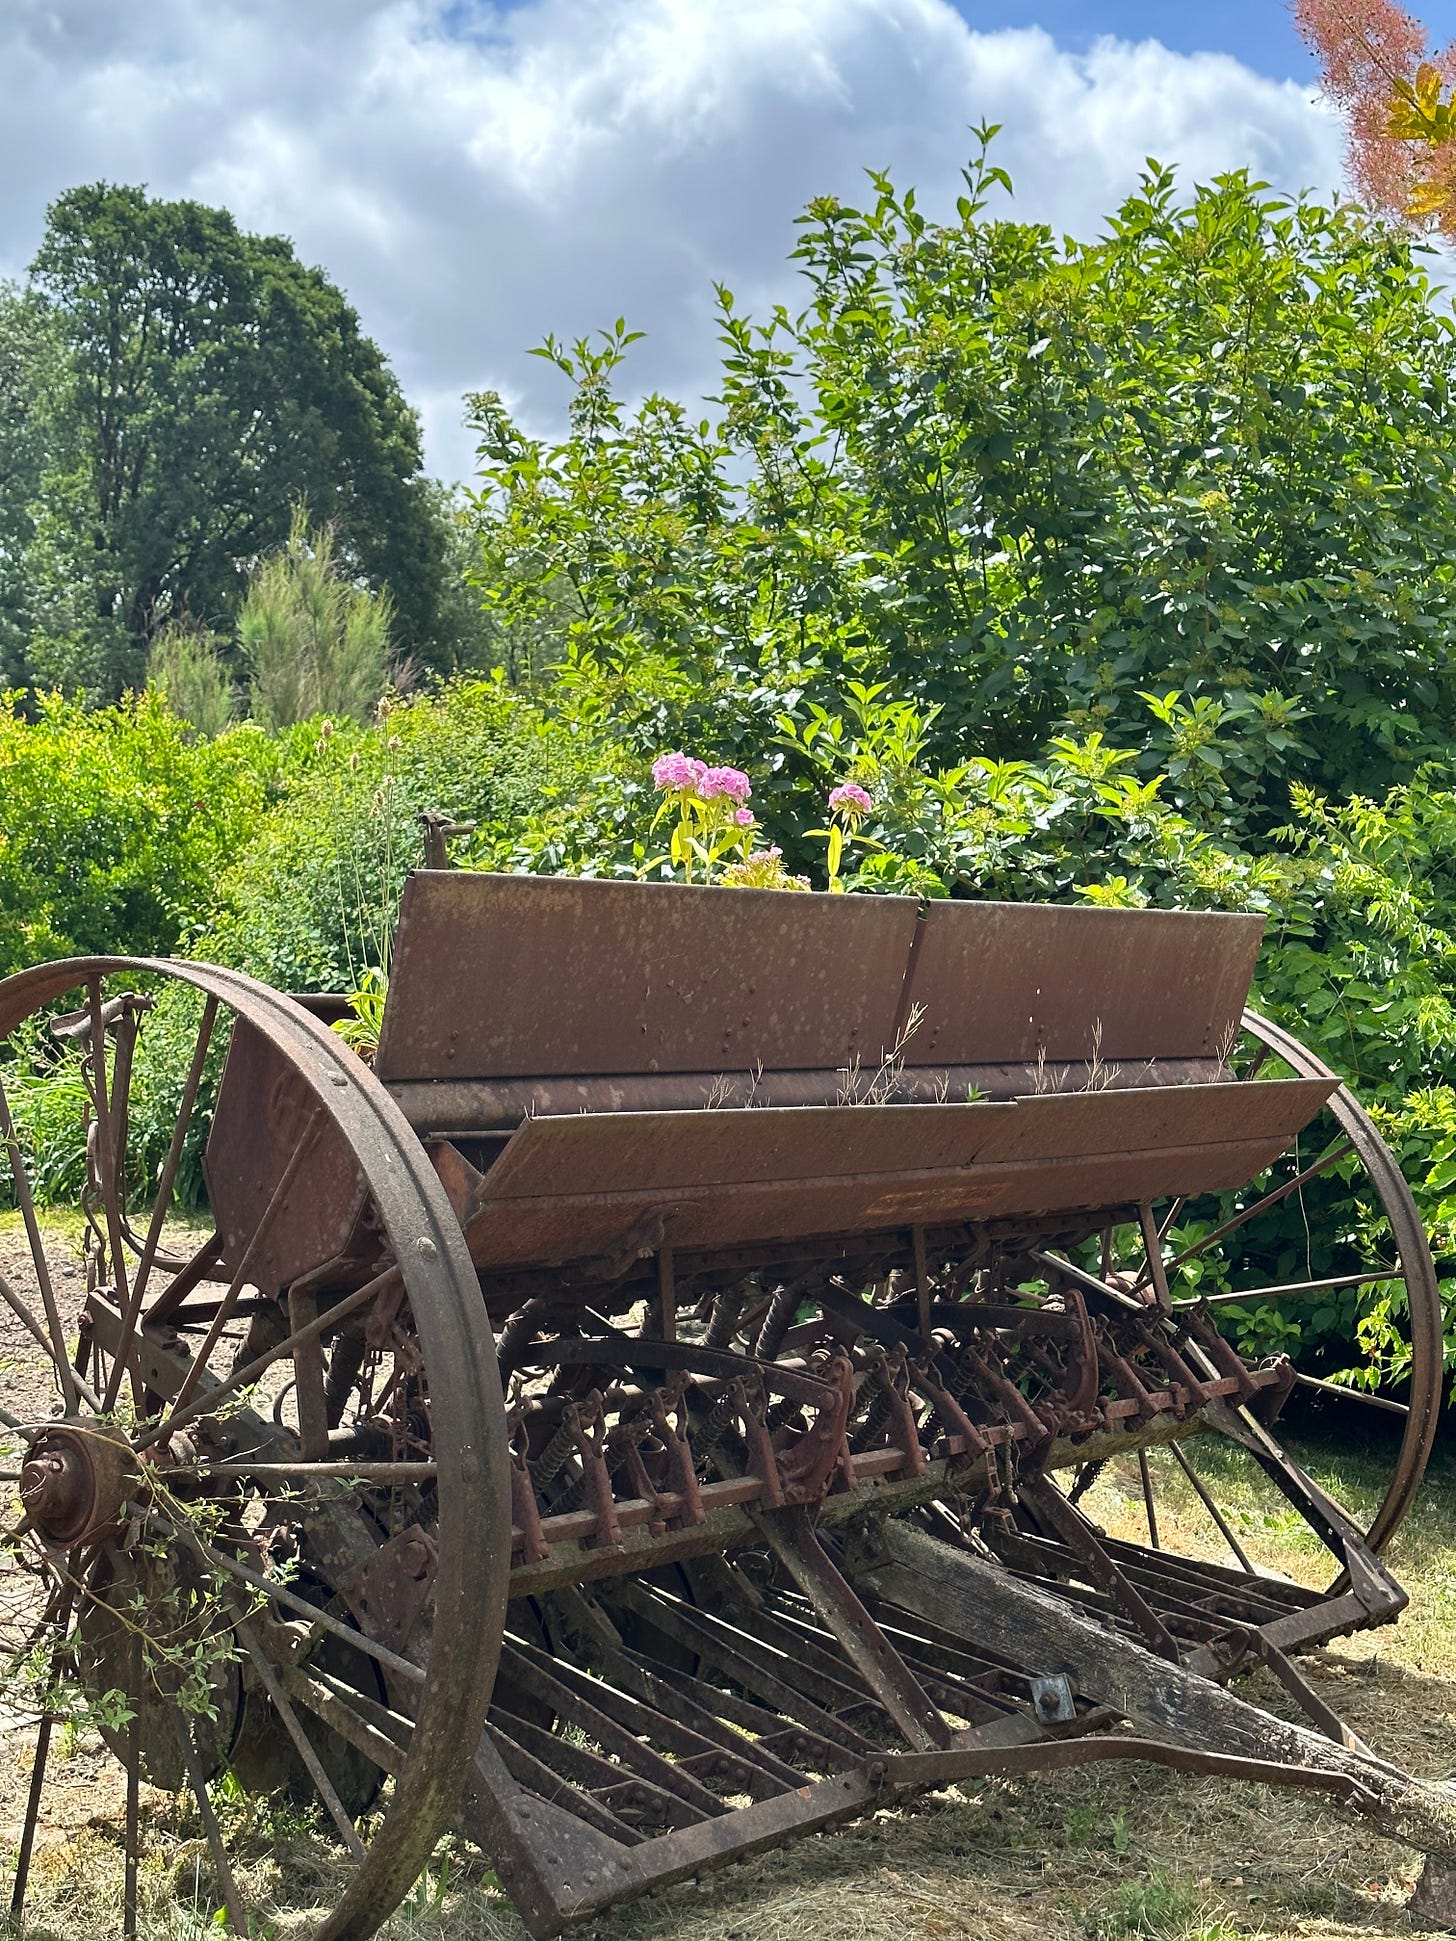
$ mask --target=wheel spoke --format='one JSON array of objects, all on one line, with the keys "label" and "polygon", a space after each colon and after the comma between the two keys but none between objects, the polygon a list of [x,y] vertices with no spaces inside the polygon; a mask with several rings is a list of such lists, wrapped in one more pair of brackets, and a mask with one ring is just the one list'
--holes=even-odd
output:
[{"label": "wheel spoke", "polygon": [[1256,1574],[1254,1568],[1230,1526],[1208,1490],[1196,1473],[1178,1442],[1174,1439],[1168,1446],[1187,1479],[1246,1574]]},{"label": "wheel spoke", "polygon": [[142,1668],[140,1642],[134,1633],[128,1651],[131,1673],[130,1685],[134,1700],[132,1716],[127,1725],[125,1759],[126,1800],[125,1809],[123,1919],[123,1941],[137,1941],[137,1891],[139,1860],[139,1800],[140,1722],[135,1699],[141,1689]]},{"label": "wheel spoke", "polygon": [[[62,1376],[61,1385],[64,1394],[67,1388],[65,1376],[69,1376],[71,1393],[78,1396],[93,1408],[99,1409],[101,1403],[95,1391],[66,1355],[56,1356],[53,1338],[4,1278],[0,1275],[0,1300],[11,1310]],[[6,1410],[0,1419],[6,1427],[17,1429],[33,1429],[34,1425],[21,1423]],[[73,1402],[67,1412],[74,1413],[76,1408]]]},{"label": "wheel spoke", "polygon": [[235,1628],[261,1682],[332,1817],[344,1843],[358,1860],[363,1860],[365,1851],[353,1822],[346,1812],[291,1703],[281,1687],[273,1667],[245,1619],[237,1617]]},{"label": "wheel spoke", "polygon": [[1199,1257],[1211,1247],[1322,1173],[1354,1149],[1354,1141],[1348,1137],[1342,1137],[1333,1143],[1320,1158],[1279,1187],[1231,1217],[1203,1238],[1172,1257],[1165,1265],[1168,1272],[1190,1260]]},{"label": "wheel spoke", "polygon": [[125,1315],[118,1352],[104,1396],[105,1413],[114,1407],[132,1337],[139,1319],[164,1224],[171,1207],[176,1177],[212,1037],[218,1005],[217,997],[208,995],[185,1086],[181,1106],[159,1182],[152,1213]]},{"label": "wheel spoke", "polygon": [[[48,1342],[18,1298],[0,1280],[0,1294],[53,1359],[68,1414],[76,1413],[81,1385],[72,1366],[46,1255],[42,1242],[28,1174],[21,1152],[4,1084],[0,1078],[0,1138],[7,1151],[16,1198],[20,1206],[45,1311],[50,1337]],[[87,1391],[87,1399],[95,1406],[95,1398]]]},{"label": "wheel spoke", "polygon": [[1161,1549],[1155,1508],[1151,1475],[1146,1449],[1138,1449],[1138,1461],[1142,1493],[1150,1546],[1154,1549]]},{"label": "wheel spoke", "polygon": [[1262,1303],[1289,1298],[1311,1292],[1380,1283],[1403,1279],[1402,1269],[1377,1269],[1371,1271],[1319,1278],[1298,1282],[1265,1286],[1241,1292],[1237,1291],[1219,1292],[1181,1299],[1173,1303],[1176,1308],[1194,1308],[1206,1304],[1210,1306]]},{"label": "wheel spoke", "polygon": [[392,1265],[349,1295],[239,1369],[235,1369],[182,1407],[174,1406],[167,1416],[136,1439],[135,1446],[140,1452],[173,1433],[197,1416],[212,1410],[226,1394],[254,1384],[282,1355],[289,1354],[303,1341],[323,1333],[375,1299],[398,1279],[399,1269]]},{"label": "wheel spoke", "polygon": [[1174,1198],[1158,1230],[1158,1237],[1160,1245],[1166,1240],[1183,1208],[1187,1203],[1186,1196],[1181,1195]]},{"label": "wheel spoke", "polygon": [[247,1277],[266,1239],[287,1201],[287,1197],[304,1161],[315,1145],[325,1123],[323,1112],[318,1111],[296,1145],[274,1189],[262,1216],[239,1260],[235,1272],[176,1398],[175,1407],[179,1412],[185,1408],[196,1391],[210,1357],[220,1339],[247,1282]]},{"label": "wheel spoke", "polygon": [[1255,1056],[1243,1076],[1242,1082],[1250,1082],[1254,1080],[1273,1051],[1273,1047],[1267,1043],[1261,1043]]},{"label": "wheel spoke", "polygon": [[118,1305],[126,1307],[129,1295],[124,1252],[123,1231],[116,1164],[117,1144],[109,1103],[106,1069],[106,1025],[102,1014],[101,979],[94,975],[88,981],[91,1059],[94,1077],[99,1181],[102,1195]]},{"label": "wheel spoke", "polygon": [[290,1667],[284,1675],[290,1694],[325,1725],[384,1771],[396,1775],[402,1768],[413,1722],[381,1705],[368,1701],[326,1673]]},{"label": "wheel spoke", "polygon": [[1295,1380],[1299,1385],[1351,1401],[1357,1402],[1381,1411],[1407,1416],[1410,1412],[1408,1405],[1343,1384],[1320,1379],[1296,1371]]},{"label": "wheel spoke", "polygon": [[[11,1903],[11,1919],[18,1929],[23,1920],[28,1881],[55,1718],[49,1707],[60,1675],[53,1658],[51,1675],[47,1686],[46,1709],[42,1714],[30,1780],[25,1817],[17,1853]],[[63,1645],[74,1604],[74,1592],[68,1588],[63,1594],[57,1618],[57,1627]]]},{"label": "wheel spoke", "polygon": [[25,1818],[17,1854],[11,1905],[11,1919],[18,1929],[23,1919],[29,1874],[54,1721],[48,1712],[40,1722],[27,1802]]},{"label": "wheel spoke", "polygon": [[252,1570],[194,1538],[195,1543],[210,1565],[225,1572],[374,1658],[386,1668],[413,1683],[424,1683],[428,1675],[421,1667],[397,1654],[278,1583]]},{"label": "wheel spoke", "polygon": [[238,1934],[246,1936],[251,1930],[248,1911],[236,1884],[209,1795],[190,1729],[173,1693],[173,1704],[168,1707],[168,1714],[177,1738],[188,1780],[199,1808],[219,1885],[230,1922]]}]

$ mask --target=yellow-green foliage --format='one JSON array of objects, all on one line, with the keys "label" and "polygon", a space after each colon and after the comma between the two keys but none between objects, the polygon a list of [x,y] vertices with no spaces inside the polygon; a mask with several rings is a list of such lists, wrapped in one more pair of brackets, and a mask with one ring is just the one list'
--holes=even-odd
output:
[{"label": "yellow-green foliage", "polygon": [[38,698],[34,720],[23,714],[21,695],[0,696],[0,973],[46,958],[98,951],[165,953],[211,903],[216,880],[256,830],[287,752],[287,745],[245,726],[210,742],[195,740],[158,694],[92,712],[55,694]]}]

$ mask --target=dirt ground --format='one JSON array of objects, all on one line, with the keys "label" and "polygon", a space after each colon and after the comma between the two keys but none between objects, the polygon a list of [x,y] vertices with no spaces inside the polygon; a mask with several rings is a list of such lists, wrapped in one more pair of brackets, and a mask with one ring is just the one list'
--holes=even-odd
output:
[{"label": "dirt ground", "polygon": [[[1402,1907],[1418,1858],[1318,1798],[1131,1767],[958,1788],[655,1895],[581,1931],[601,1941],[1066,1941],[1073,1940],[1221,1941],[1251,1933],[1276,1941],[1413,1932]],[[1328,1699],[1375,1749],[1421,1775],[1444,1778],[1456,1764],[1456,1455],[1442,1454],[1389,1555],[1413,1602],[1399,1625],[1344,1641],[1301,1662]],[[95,1734],[57,1733],[24,1933],[30,1941],[105,1941],[120,1930],[121,1787],[119,1770]],[[221,1789],[219,1802],[252,1904],[267,1910],[260,1932],[287,1941],[310,1934],[346,1876],[338,1851],[313,1823]],[[194,1810],[148,1790],[143,1807],[154,1836],[142,1877],[143,1933],[152,1941],[196,1941],[218,1932],[206,1845]],[[416,1941],[517,1941],[524,1931],[479,1857],[450,1840],[383,1933]],[[1333,1403],[1298,1449],[1302,1459],[1336,1493],[1367,1508],[1377,1499],[1387,1454],[1363,1440],[1367,1421],[1350,1404]],[[1218,1478],[1241,1535],[1291,1576],[1319,1583],[1322,1555],[1290,1511],[1230,1470]],[[0,1713],[0,1888],[6,1889],[23,1817],[34,1729]],[[0,1399],[17,1415],[49,1411],[30,1338],[0,1304]],[[1221,1550],[1190,1491],[1165,1457],[1154,1457],[1163,1541],[1218,1558]],[[1135,1468],[1107,1470],[1086,1505],[1104,1526],[1132,1538],[1145,1534]],[[33,1299],[24,1235],[0,1220],[0,1273]],[[83,1287],[78,1254],[58,1290],[71,1320]],[[1276,1711],[1287,1707],[1272,1680],[1240,1687]],[[0,1571],[0,1612],[13,1587]]]}]

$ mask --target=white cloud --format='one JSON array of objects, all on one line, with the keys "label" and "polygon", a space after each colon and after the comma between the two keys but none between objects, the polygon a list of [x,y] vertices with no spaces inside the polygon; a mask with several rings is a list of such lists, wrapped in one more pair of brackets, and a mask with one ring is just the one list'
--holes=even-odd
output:
[{"label": "white cloud", "polygon": [[975,121],[1003,123],[996,156],[1016,178],[1018,212],[1086,235],[1130,188],[1147,154],[1178,165],[1188,181],[1244,165],[1284,189],[1337,185],[1340,141],[1331,120],[1296,85],[1260,77],[1229,57],[1102,40],[1085,54],[1068,54],[1037,28],[976,35],[946,0],[530,0],[498,11],[481,0],[138,0],[114,9],[86,0],[10,0],[0,16],[7,117],[0,129],[0,267],[18,273],[39,239],[45,201],[74,183],[103,177],[227,204],[245,226],[283,232],[345,287],[425,417],[431,463],[449,475],[469,471],[469,441],[459,427],[461,391],[495,385],[541,422],[562,402],[549,370],[524,354],[547,330],[575,336],[624,314],[650,336],[636,353],[640,382],[693,393],[713,379],[711,279],[718,276],[756,306],[793,296],[792,218],[814,193],[858,194],[864,166],[886,167],[933,212],[951,205]]}]

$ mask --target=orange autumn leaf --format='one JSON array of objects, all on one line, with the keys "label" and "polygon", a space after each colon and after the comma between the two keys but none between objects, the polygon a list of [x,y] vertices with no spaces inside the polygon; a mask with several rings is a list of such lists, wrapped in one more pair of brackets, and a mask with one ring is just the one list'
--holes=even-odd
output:
[{"label": "orange autumn leaf", "polygon": [[1456,240],[1456,48],[1431,50],[1424,27],[1393,0],[1291,0],[1295,24],[1321,65],[1323,91],[1342,112],[1346,128],[1350,177],[1358,193],[1373,209]]}]

